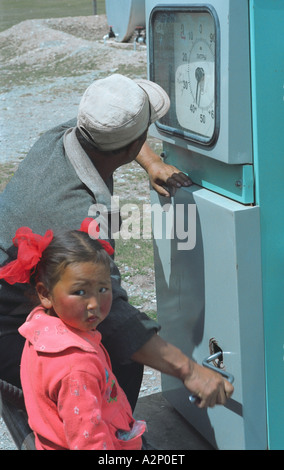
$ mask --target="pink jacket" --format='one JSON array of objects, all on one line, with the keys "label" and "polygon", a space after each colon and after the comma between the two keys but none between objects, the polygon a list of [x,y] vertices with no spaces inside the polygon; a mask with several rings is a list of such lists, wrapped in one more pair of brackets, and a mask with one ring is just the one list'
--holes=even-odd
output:
[{"label": "pink jacket", "polygon": [[19,330],[20,334],[26,338],[21,365],[21,379],[30,426],[36,435],[36,446],[37,450],[94,449],[100,450],[111,449],[124,450],[141,449],[142,442],[141,436],[145,430],[145,422],[134,420],[126,395],[118,384],[112,370],[108,354],[101,343],[101,335],[98,331],[82,332],[68,327],[57,317],[48,316],[42,307],[36,307]]}]

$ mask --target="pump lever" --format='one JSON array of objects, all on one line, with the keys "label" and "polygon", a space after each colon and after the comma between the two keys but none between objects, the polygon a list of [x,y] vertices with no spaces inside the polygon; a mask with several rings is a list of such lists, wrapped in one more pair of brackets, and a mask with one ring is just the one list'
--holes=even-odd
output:
[{"label": "pump lever", "polygon": [[[230,383],[234,383],[234,376],[226,371],[225,371],[214,366],[211,363],[221,355],[222,355],[222,351],[220,351],[204,359],[202,363],[203,366],[209,368],[225,377]],[[193,403],[198,403],[198,401],[200,401],[199,397],[198,397],[194,395],[190,395],[189,398],[190,403],[195,404]]]}]

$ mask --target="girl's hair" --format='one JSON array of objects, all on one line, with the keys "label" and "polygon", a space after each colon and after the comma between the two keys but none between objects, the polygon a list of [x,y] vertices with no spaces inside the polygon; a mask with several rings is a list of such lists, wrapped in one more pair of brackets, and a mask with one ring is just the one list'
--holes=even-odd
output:
[{"label": "girl's hair", "polygon": [[68,265],[83,262],[91,262],[103,264],[109,268],[110,268],[110,259],[107,253],[102,246],[97,240],[91,238],[87,233],[75,230],[55,235],[53,239],[46,249],[43,251],[41,259],[38,264],[36,270],[31,279],[31,283],[35,285],[38,282],[42,282],[49,291],[51,291]]}]

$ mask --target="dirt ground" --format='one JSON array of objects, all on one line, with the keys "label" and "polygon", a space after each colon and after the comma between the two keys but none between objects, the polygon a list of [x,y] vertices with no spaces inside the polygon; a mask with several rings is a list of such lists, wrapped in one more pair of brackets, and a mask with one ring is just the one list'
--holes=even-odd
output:
[{"label": "dirt ground", "polygon": [[111,40],[104,41],[103,37],[109,32],[105,15],[87,17],[37,20],[28,20],[0,33],[0,97],[1,109],[0,122],[1,134],[0,163],[16,161],[22,158],[41,133],[52,126],[75,116],[80,98],[87,87],[93,80],[116,72],[125,74],[133,78],[146,78],[146,48],[143,44],[134,51],[133,42],[124,44]]},{"label": "dirt ground", "polygon": [[[147,55],[145,45],[138,45],[135,51],[133,40],[126,43],[119,43],[112,39],[103,39],[108,32],[106,15],[95,16],[70,18],[27,20],[0,33],[0,191],[4,189],[7,182],[32,145],[45,130],[76,116],[78,104],[83,93],[92,81],[112,73],[121,73],[133,78],[147,78]],[[143,170],[134,162],[118,170],[115,178],[116,194],[125,197],[133,197],[149,203],[149,184]],[[151,266],[145,275],[140,275],[135,279],[136,291],[143,297],[142,310],[156,310],[154,272]],[[160,390],[160,373],[146,368],[140,396],[155,393]],[[0,449],[9,448],[5,430],[1,432],[2,425],[0,420]],[[160,149],[160,142],[149,136],[149,142],[158,153]],[[124,287],[129,291],[135,289],[124,275]],[[131,266],[122,267],[122,273],[131,270]],[[136,183],[139,175],[139,184]]]}]

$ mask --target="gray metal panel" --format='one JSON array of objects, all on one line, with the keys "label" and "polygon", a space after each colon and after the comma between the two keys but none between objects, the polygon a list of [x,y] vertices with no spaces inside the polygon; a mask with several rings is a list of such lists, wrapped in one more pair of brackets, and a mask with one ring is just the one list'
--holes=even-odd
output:
[{"label": "gray metal panel", "polygon": [[[188,391],[175,379],[166,376],[162,378],[163,390],[166,397],[188,421],[196,427],[212,444],[221,449],[266,449],[266,428],[263,327],[262,312],[259,225],[259,208],[244,206],[212,192],[195,186],[188,189],[179,189],[172,201],[175,211],[178,204],[196,204],[197,214],[196,237],[196,246],[190,250],[178,250],[178,240],[176,236],[172,239],[154,240],[158,317],[162,327],[161,336],[175,344],[199,363],[209,355],[209,340],[214,337],[224,352],[224,363],[227,370],[235,376],[235,394],[225,407],[217,407],[203,411],[188,402]],[[152,190],[152,203],[169,203],[168,199],[160,198]],[[153,225],[155,234],[155,217],[153,217]],[[167,213],[162,215],[166,219]],[[175,234],[175,222],[173,228]]]}]

